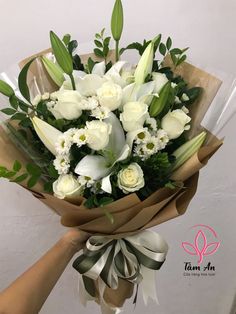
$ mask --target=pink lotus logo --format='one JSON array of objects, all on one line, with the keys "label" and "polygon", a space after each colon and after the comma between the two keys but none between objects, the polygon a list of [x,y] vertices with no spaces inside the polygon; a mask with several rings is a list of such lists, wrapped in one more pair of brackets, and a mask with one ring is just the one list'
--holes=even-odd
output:
[{"label": "pink lotus logo", "polygon": [[[213,228],[210,227],[206,225],[196,225],[190,228],[193,229],[197,229],[197,232],[195,236],[194,241],[193,243],[186,242],[182,242],[182,246],[183,248],[189,255],[198,256],[198,265],[200,265],[203,261],[204,256],[207,256],[215,254],[218,249],[220,245],[220,243],[217,239],[217,235]],[[208,243],[207,239],[207,235],[209,235],[212,239],[212,237],[217,240],[216,241]]]}]

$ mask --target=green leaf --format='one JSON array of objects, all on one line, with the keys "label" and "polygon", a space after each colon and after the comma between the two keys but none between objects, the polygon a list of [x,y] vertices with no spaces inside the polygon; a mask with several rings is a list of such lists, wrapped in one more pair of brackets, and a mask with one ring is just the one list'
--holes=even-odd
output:
[{"label": "green leaf", "polygon": [[29,89],[27,83],[27,76],[30,65],[32,64],[35,59],[36,58],[33,58],[23,67],[18,77],[18,83],[19,89],[23,97],[30,102],[30,94]]},{"label": "green leaf", "polygon": [[60,87],[63,83],[65,79],[64,78],[64,74],[62,69],[56,64],[47,58],[43,56],[42,59],[41,57],[44,66],[46,70],[51,78],[56,84],[56,85]]},{"label": "green leaf", "polygon": [[178,60],[176,65],[178,66],[182,63],[188,58],[186,57],[188,56],[184,55]]},{"label": "green leaf", "polygon": [[71,39],[71,35],[69,34],[65,34],[63,37],[62,41],[63,41],[66,46],[68,45]]},{"label": "green leaf", "polygon": [[169,51],[172,45],[172,41],[170,37],[169,36],[166,42],[166,47],[168,51]]},{"label": "green leaf", "polygon": [[50,37],[52,49],[56,59],[59,65],[66,74],[71,75],[73,71],[73,63],[72,58],[70,54],[66,48],[64,44],[56,34],[52,31],[50,31]]},{"label": "green leaf", "polygon": [[88,62],[87,64],[89,73],[92,73],[93,68],[95,64],[95,62],[91,59],[93,58],[89,57]]},{"label": "green leaf", "polygon": [[115,41],[119,41],[121,37],[123,29],[123,18],[124,20],[123,13],[123,8],[121,0],[116,0],[115,3],[113,10],[111,21],[111,27],[112,35]]},{"label": "green leaf", "polygon": [[11,106],[15,109],[17,109],[18,108],[19,102],[18,98],[14,95],[12,95],[11,97],[10,95],[9,101]]},{"label": "green leaf", "polygon": [[56,179],[60,176],[59,175],[53,164],[50,164],[48,168],[48,173],[51,178]]},{"label": "green leaf", "polygon": [[104,40],[104,46],[109,46],[109,45],[111,38],[112,37],[106,37]]},{"label": "green leaf", "polygon": [[27,185],[27,187],[30,188],[34,187],[38,181],[39,179],[39,177],[37,176],[33,176],[28,180]]},{"label": "green leaf", "polygon": [[0,80],[0,93],[1,93],[6,96],[8,97],[12,97],[10,96],[14,95],[14,91],[11,86],[4,81],[2,80]]},{"label": "green leaf", "polygon": [[165,44],[161,43],[160,42],[159,51],[164,57],[166,54],[166,48]]},{"label": "green leaf", "polygon": [[53,182],[46,182],[44,185],[44,191],[50,193],[54,192],[53,191],[53,187],[52,186]]},{"label": "green leaf", "polygon": [[103,44],[99,41],[95,39],[94,41],[95,45],[99,48],[103,48]]},{"label": "green leaf", "polygon": [[3,108],[5,109],[1,109],[1,113],[2,112],[7,115],[14,115],[16,112],[16,110],[11,108]]},{"label": "green leaf", "polygon": [[20,112],[16,113],[11,117],[11,120],[21,120],[19,121],[26,119],[26,114],[24,113],[18,113]]},{"label": "green leaf", "polygon": [[102,51],[100,49],[96,48],[94,50],[94,54],[99,57],[102,58],[104,57],[104,55]]},{"label": "green leaf", "polygon": [[29,174],[33,176],[37,176],[37,177],[41,175],[42,172],[40,167],[34,164],[28,164],[27,163],[26,168]]},{"label": "green leaf", "polygon": [[19,183],[27,179],[28,175],[29,174],[25,173],[11,180],[11,182]]},{"label": "green leaf", "polygon": [[16,172],[14,171],[8,171],[5,173],[6,174],[2,176],[5,178],[11,178],[15,176],[16,174]]},{"label": "green leaf", "polygon": [[18,172],[22,167],[21,163],[20,162],[16,160],[14,163],[13,167],[13,171]]},{"label": "green leaf", "polygon": [[19,124],[21,126],[25,128],[32,127],[32,123],[30,119],[31,118],[25,118],[24,120],[23,118]]},{"label": "green leaf", "polygon": [[28,105],[24,103],[21,101],[19,101],[19,105],[20,109],[26,113],[28,113],[28,109],[29,109]]},{"label": "green leaf", "polygon": [[154,45],[154,52],[156,52],[159,46],[161,39],[162,35],[160,34],[153,39]]},{"label": "green leaf", "polygon": [[78,46],[78,42],[76,40],[72,40],[68,45],[68,50],[70,54],[71,56],[72,54]]},{"label": "green leaf", "polygon": [[171,53],[175,54],[176,55],[183,53],[182,52],[182,50],[178,48],[173,48],[175,49],[171,49],[170,52]]}]

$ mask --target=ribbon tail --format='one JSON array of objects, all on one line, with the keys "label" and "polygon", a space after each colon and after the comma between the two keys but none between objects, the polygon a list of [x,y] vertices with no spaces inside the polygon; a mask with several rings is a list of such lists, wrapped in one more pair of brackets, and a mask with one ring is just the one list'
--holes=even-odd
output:
[{"label": "ribbon tail", "polygon": [[141,284],[142,288],[142,292],[145,305],[147,305],[148,301],[149,297],[150,298],[158,304],[159,304],[159,302],[157,296],[156,288],[155,273],[154,271],[143,266],[141,268],[141,272],[143,276],[143,279]]}]

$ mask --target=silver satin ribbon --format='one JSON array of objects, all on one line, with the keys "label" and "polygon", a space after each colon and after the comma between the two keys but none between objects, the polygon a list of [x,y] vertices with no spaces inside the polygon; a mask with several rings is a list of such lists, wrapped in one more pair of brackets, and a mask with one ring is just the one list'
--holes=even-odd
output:
[{"label": "silver satin ribbon", "polygon": [[147,304],[149,297],[158,303],[156,291],[155,276],[155,270],[159,269],[165,260],[168,249],[166,241],[158,234],[149,230],[145,230],[138,233],[119,239],[113,239],[107,236],[96,235],[89,238],[86,244],[83,254],[74,261],[73,266],[82,276],[79,277],[79,294],[81,303],[86,307],[87,301],[93,300],[97,300],[96,296],[94,292],[95,288],[94,282],[97,281],[97,285],[99,294],[102,314],[118,314],[121,310],[106,303],[104,299],[104,293],[107,286],[113,289],[118,289],[118,279],[121,278],[138,285],[141,283],[142,289],[142,293],[145,304]]}]

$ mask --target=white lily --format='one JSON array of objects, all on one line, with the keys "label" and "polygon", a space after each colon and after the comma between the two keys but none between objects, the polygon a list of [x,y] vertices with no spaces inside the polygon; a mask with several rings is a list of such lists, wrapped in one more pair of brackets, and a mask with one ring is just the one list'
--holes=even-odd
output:
[{"label": "white lily", "polygon": [[35,116],[31,119],[35,130],[38,136],[43,143],[50,152],[54,155],[56,155],[55,143],[60,135],[62,135],[62,132],[61,132],[49,124],[39,118]]},{"label": "white lily", "polygon": [[75,172],[76,174],[90,177],[94,180],[101,180],[102,188],[105,192],[110,193],[112,192],[112,189],[110,181],[110,177],[112,174],[112,170],[115,164],[120,161],[124,160],[128,157],[130,153],[130,149],[125,140],[125,135],[122,127],[119,121],[115,115],[111,112],[108,118],[103,121],[112,125],[112,131],[110,135],[109,142],[107,146],[104,150],[104,156],[98,156],[90,155],[86,156],[80,161],[76,167]]}]

